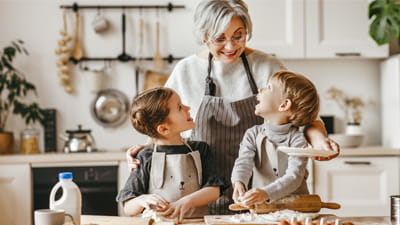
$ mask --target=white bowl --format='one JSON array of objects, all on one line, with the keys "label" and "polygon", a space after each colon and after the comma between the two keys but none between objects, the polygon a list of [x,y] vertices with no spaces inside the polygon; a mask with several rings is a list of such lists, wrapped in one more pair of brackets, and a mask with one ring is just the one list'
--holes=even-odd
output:
[{"label": "white bowl", "polygon": [[352,135],[341,133],[337,133],[339,134],[330,134],[329,137],[335,141],[342,147],[357,147],[362,143],[363,137],[365,135],[359,134],[361,135]]}]

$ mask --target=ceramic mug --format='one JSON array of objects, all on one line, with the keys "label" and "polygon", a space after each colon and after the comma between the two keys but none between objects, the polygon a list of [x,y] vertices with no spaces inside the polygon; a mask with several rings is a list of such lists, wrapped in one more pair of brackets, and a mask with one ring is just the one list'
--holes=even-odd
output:
[{"label": "ceramic mug", "polygon": [[100,33],[105,31],[106,30],[107,30],[109,24],[107,19],[103,16],[99,14],[96,16],[92,22],[93,29],[94,29],[96,33]]},{"label": "ceramic mug", "polygon": [[41,209],[34,211],[34,225],[63,225],[65,220],[66,215],[67,216],[71,216],[69,214],[65,214],[65,211],[63,210],[42,209]]}]

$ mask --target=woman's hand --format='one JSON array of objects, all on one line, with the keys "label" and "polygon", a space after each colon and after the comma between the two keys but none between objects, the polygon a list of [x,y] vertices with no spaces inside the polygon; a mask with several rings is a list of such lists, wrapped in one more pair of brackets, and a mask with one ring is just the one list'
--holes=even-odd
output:
[{"label": "woman's hand", "polygon": [[326,157],[315,157],[312,159],[320,161],[325,161],[330,160],[337,157],[339,155],[340,151],[340,146],[333,140],[329,138],[325,137],[326,138],[322,138],[314,143],[313,144],[313,148],[327,150],[334,151],[337,153],[333,155]]},{"label": "woman's hand", "polygon": [[269,199],[269,195],[263,190],[258,188],[253,188],[248,191],[244,193],[244,194],[240,199],[241,204],[248,206],[255,204],[263,203]]},{"label": "woman's hand", "polygon": [[156,210],[160,210],[168,208],[169,202],[160,196],[156,194],[144,194],[133,199],[137,205],[138,205],[147,209],[155,208]]},{"label": "woman's hand", "polygon": [[233,199],[235,203],[240,205],[241,204],[239,198],[241,198],[246,191],[245,187],[243,183],[239,181],[238,181],[234,183],[234,186],[232,198]]},{"label": "woman's hand", "polygon": [[177,201],[169,204],[169,207],[164,210],[157,210],[160,212],[164,212],[160,215],[171,218],[177,218],[178,216],[178,222],[182,222],[185,214],[190,209],[192,208],[191,202],[189,197],[185,196]]},{"label": "woman's hand", "polygon": [[141,161],[133,157],[136,156],[138,152],[142,150],[144,147],[144,145],[136,145],[134,146],[133,146],[126,151],[126,158],[128,165],[129,171],[132,171],[137,168]]}]

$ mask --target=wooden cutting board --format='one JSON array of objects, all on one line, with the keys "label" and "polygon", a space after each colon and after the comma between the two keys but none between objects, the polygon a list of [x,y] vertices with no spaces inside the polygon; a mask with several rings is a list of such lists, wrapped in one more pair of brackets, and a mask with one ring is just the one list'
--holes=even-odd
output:
[{"label": "wooden cutting board", "polygon": [[205,224],[208,225],[273,225],[276,223],[260,222],[255,223],[247,222],[236,223],[231,220],[232,215],[206,215],[208,216],[204,216]]},{"label": "wooden cutting board", "polygon": [[81,224],[84,225],[151,225],[150,220],[149,218],[133,217],[129,217],[109,216],[104,216],[86,215],[82,215],[81,218]]}]

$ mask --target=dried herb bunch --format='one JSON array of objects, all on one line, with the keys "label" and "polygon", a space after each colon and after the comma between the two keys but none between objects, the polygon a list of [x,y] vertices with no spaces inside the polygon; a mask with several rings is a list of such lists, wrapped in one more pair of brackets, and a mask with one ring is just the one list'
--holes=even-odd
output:
[{"label": "dried herb bunch", "polygon": [[359,97],[350,97],[346,95],[343,91],[333,87],[331,87],[331,88],[327,90],[328,95],[330,99],[334,100],[338,105],[345,115],[345,118],[348,124],[360,124],[362,119],[362,108],[363,108],[368,104],[373,104],[373,101],[370,101],[367,103]]}]

